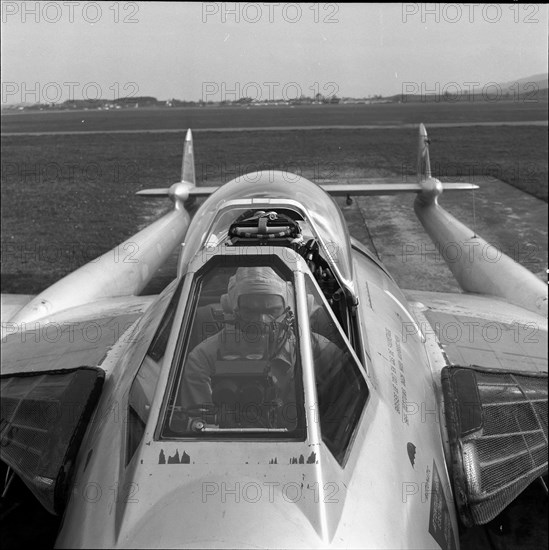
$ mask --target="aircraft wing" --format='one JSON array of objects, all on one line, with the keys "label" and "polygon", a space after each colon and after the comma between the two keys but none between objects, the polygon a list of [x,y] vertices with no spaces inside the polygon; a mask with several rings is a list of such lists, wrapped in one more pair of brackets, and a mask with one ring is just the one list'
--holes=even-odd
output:
[{"label": "aircraft wing", "polygon": [[[403,178],[398,176],[386,177],[361,179],[359,183],[324,183],[319,185],[323,190],[333,196],[364,196],[385,195],[401,193],[420,193],[423,189],[420,183],[403,183]],[[173,193],[173,189],[167,188],[152,188],[138,191],[136,194],[153,198],[159,198],[169,196]],[[193,187],[186,190],[189,197],[207,197],[216,191],[220,186],[203,186],[201,187]],[[444,191],[452,191],[477,189],[479,186],[469,183],[443,183],[442,187]]]},{"label": "aircraft wing", "polygon": [[420,325],[407,331],[421,330],[427,342],[440,347],[446,364],[435,383],[443,401],[456,503],[460,517],[466,526],[484,524],[494,518],[536,478],[547,474],[548,453],[547,405],[548,401],[547,318],[497,298],[475,295],[408,291],[407,296]]},{"label": "aircraft wing", "polygon": [[53,317],[45,322],[13,323],[8,321],[3,323],[1,375],[8,376],[17,373],[34,373],[75,368],[83,365],[90,366],[100,366],[106,354],[125,333],[125,339],[131,338],[126,332],[151,304],[155,297],[126,297],[118,299],[110,299],[64,312],[62,316]]},{"label": "aircraft wing", "polygon": [[456,365],[481,365],[487,368],[517,370],[527,372],[547,373],[547,319],[525,309],[491,297],[468,294],[441,293],[421,291],[406,291],[407,297],[426,320],[422,328],[434,332],[445,352],[449,364]]},{"label": "aircraft wing", "polygon": [[[203,186],[201,187],[194,187],[187,189],[188,197],[206,197],[210,195],[216,191],[220,186]],[[146,196],[152,198],[163,198],[170,195],[170,188],[151,188],[147,189],[141,190],[136,193],[137,195]]]},{"label": "aircraft wing", "polygon": [[18,311],[31,301],[34,297],[33,295],[13,294],[0,294],[0,317],[4,320],[9,319]]},{"label": "aircraft wing", "polygon": [[[386,195],[407,192],[420,193],[423,189],[420,183],[403,183],[401,177],[394,177],[392,178],[370,178],[359,183],[349,184],[350,183],[334,184],[322,184],[319,186],[332,196],[355,196],[378,195]],[[478,186],[468,183],[443,183],[441,188],[445,191],[470,190],[479,188]]]},{"label": "aircraft wing", "polygon": [[[111,351],[121,347],[125,349],[134,336],[135,323],[153,302],[154,297],[126,297],[124,301],[108,300],[84,308],[76,308],[46,322],[16,323],[4,323],[2,341],[1,387],[2,411],[1,437],[2,441],[1,458],[25,483],[50,513],[60,513],[68,491],[74,461],[88,425],[101,395],[104,382],[114,367]],[[115,351],[113,356],[118,357],[121,353]]]}]

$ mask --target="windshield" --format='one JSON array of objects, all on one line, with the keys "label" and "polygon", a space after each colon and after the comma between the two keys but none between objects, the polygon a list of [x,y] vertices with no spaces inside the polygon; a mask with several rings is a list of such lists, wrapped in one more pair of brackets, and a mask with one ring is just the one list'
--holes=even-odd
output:
[{"label": "windshield", "polygon": [[306,276],[306,284],[313,350],[315,346],[325,346],[321,353],[316,353],[323,359],[314,361],[314,371],[321,433],[322,439],[339,463],[343,466],[355,432],[358,427],[360,418],[365,408],[368,396],[368,389],[360,368],[340,334],[316,285],[312,278]]},{"label": "windshield", "polygon": [[185,357],[177,363],[178,373],[174,383],[162,436],[170,438],[206,435],[267,434],[282,436],[297,436],[302,431],[304,414],[295,313],[294,285],[291,274],[275,269],[269,265],[251,265],[247,266],[217,266],[196,277],[192,318],[186,335],[187,341]]}]

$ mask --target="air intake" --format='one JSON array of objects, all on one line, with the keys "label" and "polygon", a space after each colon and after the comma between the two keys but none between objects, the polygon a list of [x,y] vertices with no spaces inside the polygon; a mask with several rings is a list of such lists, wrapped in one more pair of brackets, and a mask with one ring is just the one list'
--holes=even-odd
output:
[{"label": "air intake", "polygon": [[81,367],[75,369],[6,375],[1,377],[1,421],[0,458],[14,470],[47,510],[53,514],[61,514],[69,492],[75,459],[92,413],[100,396],[105,374],[101,368]]},{"label": "air intake", "polygon": [[452,472],[456,502],[461,520],[467,526],[485,524],[494,518],[518,496],[533,480],[547,472],[548,464],[547,413],[548,379],[546,374],[542,374],[489,370],[474,366],[470,367],[445,367],[442,372],[442,381],[445,403],[445,412],[452,457]]}]

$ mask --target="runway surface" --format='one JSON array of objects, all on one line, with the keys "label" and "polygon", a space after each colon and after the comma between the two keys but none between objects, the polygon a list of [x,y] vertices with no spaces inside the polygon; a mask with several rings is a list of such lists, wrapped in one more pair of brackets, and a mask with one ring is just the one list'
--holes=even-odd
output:
[{"label": "runway surface", "polygon": [[[230,132],[253,131],[272,131],[344,129],[408,129],[417,128],[417,124],[380,124],[367,125],[328,125],[306,126],[283,126],[243,127],[227,128],[223,127],[193,128],[193,133],[204,132]],[[112,134],[140,134],[185,133],[189,128],[179,128],[175,129],[138,129],[116,130],[86,130],[64,131],[20,132],[2,132],[2,137],[25,136],[77,135]],[[499,121],[481,122],[429,123],[429,128],[462,127],[487,126],[548,126],[548,120],[533,121],[529,120],[523,121],[513,121],[505,122]]]}]

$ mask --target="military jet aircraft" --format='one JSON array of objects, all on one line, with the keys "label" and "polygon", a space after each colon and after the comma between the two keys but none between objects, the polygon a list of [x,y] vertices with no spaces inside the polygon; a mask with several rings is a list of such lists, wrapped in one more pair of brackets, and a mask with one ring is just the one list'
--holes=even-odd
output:
[{"label": "military jet aircraft", "polygon": [[[56,547],[458,548],[460,528],[488,523],[534,480],[547,472],[547,289],[539,279],[504,255],[495,263],[486,242],[440,207],[441,192],[474,188],[467,183],[443,184],[431,174],[426,130],[420,124],[417,184],[379,178],[370,184],[320,186],[295,175],[273,171],[246,174],[218,188],[196,187],[191,131],[185,140],[181,181],[165,189],[143,190],[146,196],[169,196],[175,209],[110,252],[74,272],[30,300],[3,296],[1,460],[24,482],[49,512],[62,516]],[[376,195],[396,192],[416,192],[415,213],[447,261],[463,292],[459,294],[403,291],[371,252],[350,236],[344,219],[332,196]],[[176,247],[180,247],[177,277],[159,296],[141,296],[148,281]],[[207,197],[191,221],[187,205],[197,197]]]}]

